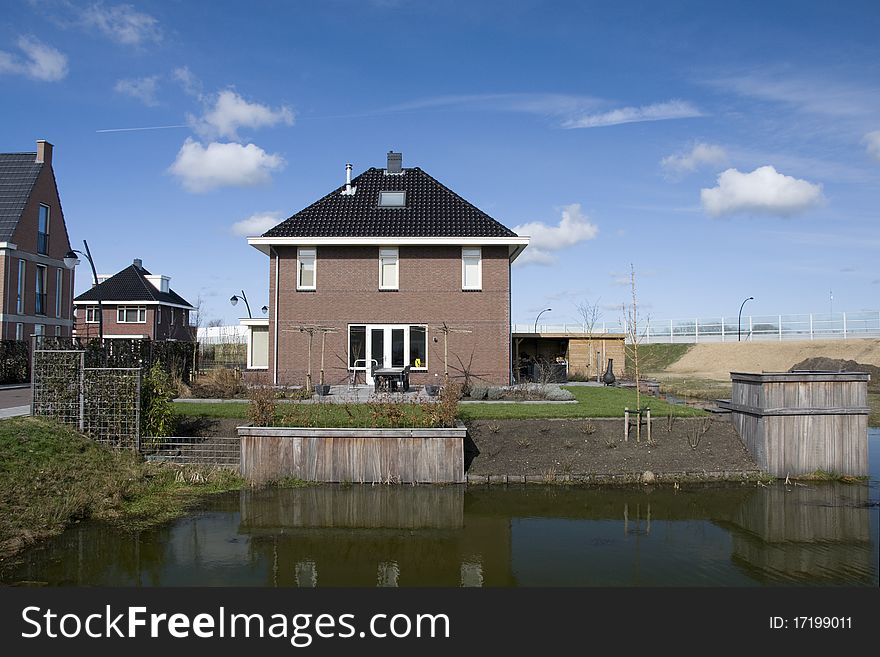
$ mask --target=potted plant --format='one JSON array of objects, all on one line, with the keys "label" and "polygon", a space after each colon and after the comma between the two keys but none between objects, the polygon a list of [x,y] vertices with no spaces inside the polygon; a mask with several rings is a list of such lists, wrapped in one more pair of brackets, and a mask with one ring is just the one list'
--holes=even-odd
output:
[{"label": "potted plant", "polygon": [[434,397],[439,393],[440,387],[436,382],[437,373],[435,376],[435,384],[425,384],[425,391],[428,396]]}]

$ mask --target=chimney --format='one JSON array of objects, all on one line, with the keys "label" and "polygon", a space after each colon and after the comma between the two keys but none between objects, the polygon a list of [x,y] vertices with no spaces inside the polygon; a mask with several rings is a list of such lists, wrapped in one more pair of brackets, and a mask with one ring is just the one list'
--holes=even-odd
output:
[{"label": "chimney", "polygon": [[37,140],[37,151],[35,163],[44,163],[50,166],[52,165],[53,145],[45,140]]},{"label": "chimney", "polygon": [[348,162],[345,166],[346,172],[346,181],[344,190],[340,193],[343,195],[354,195],[356,191],[356,186],[351,186],[351,178],[352,164]]},{"label": "chimney", "polygon": [[143,268],[142,261],[141,259],[137,258],[136,257],[133,261],[133,265],[138,268]]},{"label": "chimney", "polygon": [[387,166],[386,170],[388,174],[400,174],[402,171],[402,154],[389,151],[387,157]]}]

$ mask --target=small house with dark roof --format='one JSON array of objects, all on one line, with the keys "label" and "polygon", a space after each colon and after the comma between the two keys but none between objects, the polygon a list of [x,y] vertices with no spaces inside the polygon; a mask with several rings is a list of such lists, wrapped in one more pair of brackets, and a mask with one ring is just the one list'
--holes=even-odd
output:
[{"label": "small house with dark roof", "polygon": [[386,168],[371,168],[351,179],[351,165],[346,166],[346,183],[249,242],[269,257],[270,298],[266,340],[269,380],[276,384],[305,384],[309,360],[309,328],[319,328],[321,336],[311,332],[312,373],[318,373],[320,341],[324,340],[325,382],[333,384],[356,379],[371,385],[373,368],[408,368],[411,383],[441,384],[447,365],[450,377],[462,377],[466,371],[474,380],[506,385],[511,380],[510,305],[510,265],[529,243],[419,168],[403,168],[401,153],[390,152]]},{"label": "small house with dark roof", "polygon": [[71,249],[52,164],[53,144],[39,139],[36,152],[0,153],[0,296],[0,339],[27,339],[32,335],[70,336],[73,324],[72,294],[75,273],[64,265],[64,256]]},{"label": "small house with dark roof", "polygon": [[191,304],[170,288],[170,277],[152,274],[144,268],[141,259],[134,259],[133,263],[113,276],[99,276],[99,283],[74,299],[77,337],[97,337],[99,333],[99,318],[103,315],[103,333],[105,338],[140,338],[158,340],[175,340],[191,342],[195,340],[195,328],[190,326],[189,313],[195,309]]}]

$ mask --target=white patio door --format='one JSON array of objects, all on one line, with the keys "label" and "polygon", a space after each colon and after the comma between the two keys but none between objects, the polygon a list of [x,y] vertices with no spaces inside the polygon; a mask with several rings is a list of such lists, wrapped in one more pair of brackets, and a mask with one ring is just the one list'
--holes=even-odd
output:
[{"label": "white patio door", "polygon": [[374,360],[377,367],[403,367],[406,363],[406,354],[408,350],[408,333],[406,326],[396,325],[367,325],[368,338],[366,348],[367,369],[366,376],[366,382],[371,386],[374,382],[370,372]]}]

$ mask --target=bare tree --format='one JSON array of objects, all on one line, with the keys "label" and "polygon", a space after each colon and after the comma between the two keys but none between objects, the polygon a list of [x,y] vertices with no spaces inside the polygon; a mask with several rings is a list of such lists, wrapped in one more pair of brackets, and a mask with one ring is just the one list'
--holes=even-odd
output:
[{"label": "bare tree", "polygon": [[190,312],[189,318],[190,322],[190,328],[193,334],[193,360],[192,377],[194,382],[198,375],[199,365],[199,337],[198,333],[205,321],[204,311],[205,301],[200,291],[193,306],[194,310]]},{"label": "bare tree", "polygon": [[[631,264],[630,285],[631,289],[631,304],[624,303],[621,308],[623,316],[622,323],[625,328],[626,339],[624,344],[625,354],[632,364],[636,393],[637,441],[640,436],[641,414],[641,396],[639,384],[640,378],[639,347],[645,336],[644,330],[640,328],[641,318],[638,308],[636,285],[636,277],[633,264]],[[649,323],[649,317],[645,319],[645,323]]]},{"label": "bare tree", "polygon": [[[596,299],[596,301],[592,303],[586,300],[581,301],[576,305],[576,309],[580,317],[583,329],[588,336],[588,358],[586,374],[589,379],[589,371],[593,358],[593,334],[596,326],[602,315],[600,305],[600,299]],[[599,364],[597,361],[597,374],[599,369]]]},{"label": "bare tree", "polygon": [[206,325],[208,327],[218,327],[223,326],[223,320],[219,319],[220,318],[216,318],[208,321]]}]

